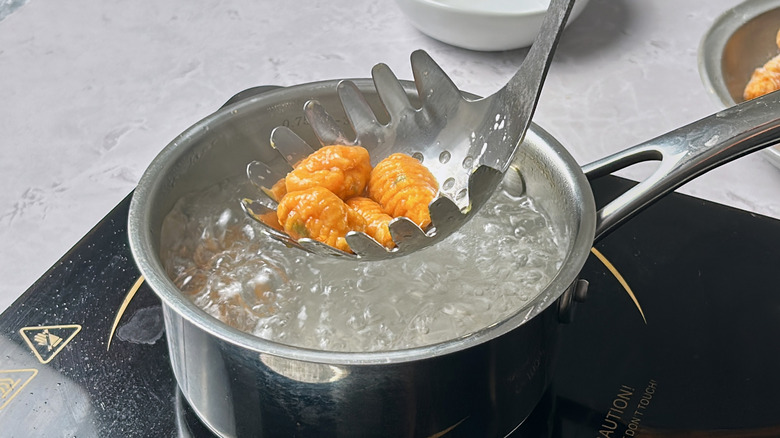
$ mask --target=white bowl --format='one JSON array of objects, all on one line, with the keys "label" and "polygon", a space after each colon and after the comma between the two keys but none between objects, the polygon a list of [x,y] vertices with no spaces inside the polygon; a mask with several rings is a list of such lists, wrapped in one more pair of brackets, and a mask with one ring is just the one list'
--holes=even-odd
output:
[{"label": "white bowl", "polygon": [[[530,46],[539,31],[550,0],[396,0],[398,5],[413,25],[423,33],[437,40],[456,46],[472,50],[489,51],[511,50]],[[588,0],[578,0],[574,5],[568,20],[570,24],[587,4]]]}]

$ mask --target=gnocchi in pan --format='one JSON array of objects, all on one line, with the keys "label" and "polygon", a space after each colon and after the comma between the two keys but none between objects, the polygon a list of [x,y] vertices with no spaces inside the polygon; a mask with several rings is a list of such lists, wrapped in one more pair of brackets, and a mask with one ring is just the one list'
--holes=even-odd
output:
[{"label": "gnocchi in pan", "polygon": [[[748,83],[745,88],[743,96],[746,101],[780,89],[780,55],[777,55],[768,61],[761,67],[754,70]],[[780,49],[780,30],[776,36],[776,43]]]}]

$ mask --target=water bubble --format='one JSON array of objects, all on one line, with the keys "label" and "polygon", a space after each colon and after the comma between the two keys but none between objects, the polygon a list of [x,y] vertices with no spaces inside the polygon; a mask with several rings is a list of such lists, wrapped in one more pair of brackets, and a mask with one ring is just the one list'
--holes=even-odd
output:
[{"label": "water bubble", "polygon": [[415,330],[419,333],[425,335],[423,334],[428,334],[430,332],[430,328],[425,318],[419,316],[414,319],[413,324]]},{"label": "water bubble", "polygon": [[411,156],[417,160],[421,163],[423,163],[424,159],[424,155],[420,152],[414,152]]},{"label": "water bubble", "polygon": [[451,156],[451,155],[449,151],[444,151],[440,153],[439,157],[439,161],[443,164],[447,163],[450,160]]},{"label": "water bubble", "polygon": [[455,182],[454,178],[450,177],[451,178],[446,179],[442,186],[442,188],[444,191],[448,191],[454,187]]},{"label": "water bubble", "polygon": [[367,324],[365,318],[360,315],[352,315],[347,319],[347,323],[353,330],[359,331],[365,328]]}]

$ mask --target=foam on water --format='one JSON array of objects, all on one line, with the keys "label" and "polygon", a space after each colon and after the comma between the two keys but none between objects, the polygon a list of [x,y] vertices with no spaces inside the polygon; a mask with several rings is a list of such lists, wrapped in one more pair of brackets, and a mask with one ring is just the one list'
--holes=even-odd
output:
[{"label": "foam on water", "polygon": [[239,329],[266,339],[290,345],[332,351],[386,351],[431,344],[467,335],[497,322],[519,311],[549,283],[562,264],[564,242],[559,242],[545,215],[532,199],[497,192],[479,214],[461,230],[439,244],[405,257],[379,262],[358,262],[314,255],[295,248],[288,248],[266,236],[240,209],[238,201],[246,187],[229,181],[182,198],[164,221],[162,235],[162,259],[169,275],[180,289],[197,305],[210,314]]}]

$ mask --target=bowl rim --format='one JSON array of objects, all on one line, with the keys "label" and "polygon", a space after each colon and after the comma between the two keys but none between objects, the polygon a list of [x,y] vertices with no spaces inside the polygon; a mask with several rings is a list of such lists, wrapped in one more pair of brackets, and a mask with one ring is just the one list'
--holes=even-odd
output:
[{"label": "bowl rim", "polygon": [[[443,11],[471,16],[478,16],[490,18],[521,18],[543,16],[546,12],[549,5],[549,0],[546,6],[538,6],[534,9],[529,9],[521,11],[502,11],[483,9],[471,5],[478,5],[480,2],[473,2],[466,5],[461,5],[459,1],[458,5],[445,3],[446,0],[403,0],[411,3],[415,3]],[[509,2],[502,0],[509,5],[521,2]]]}]

